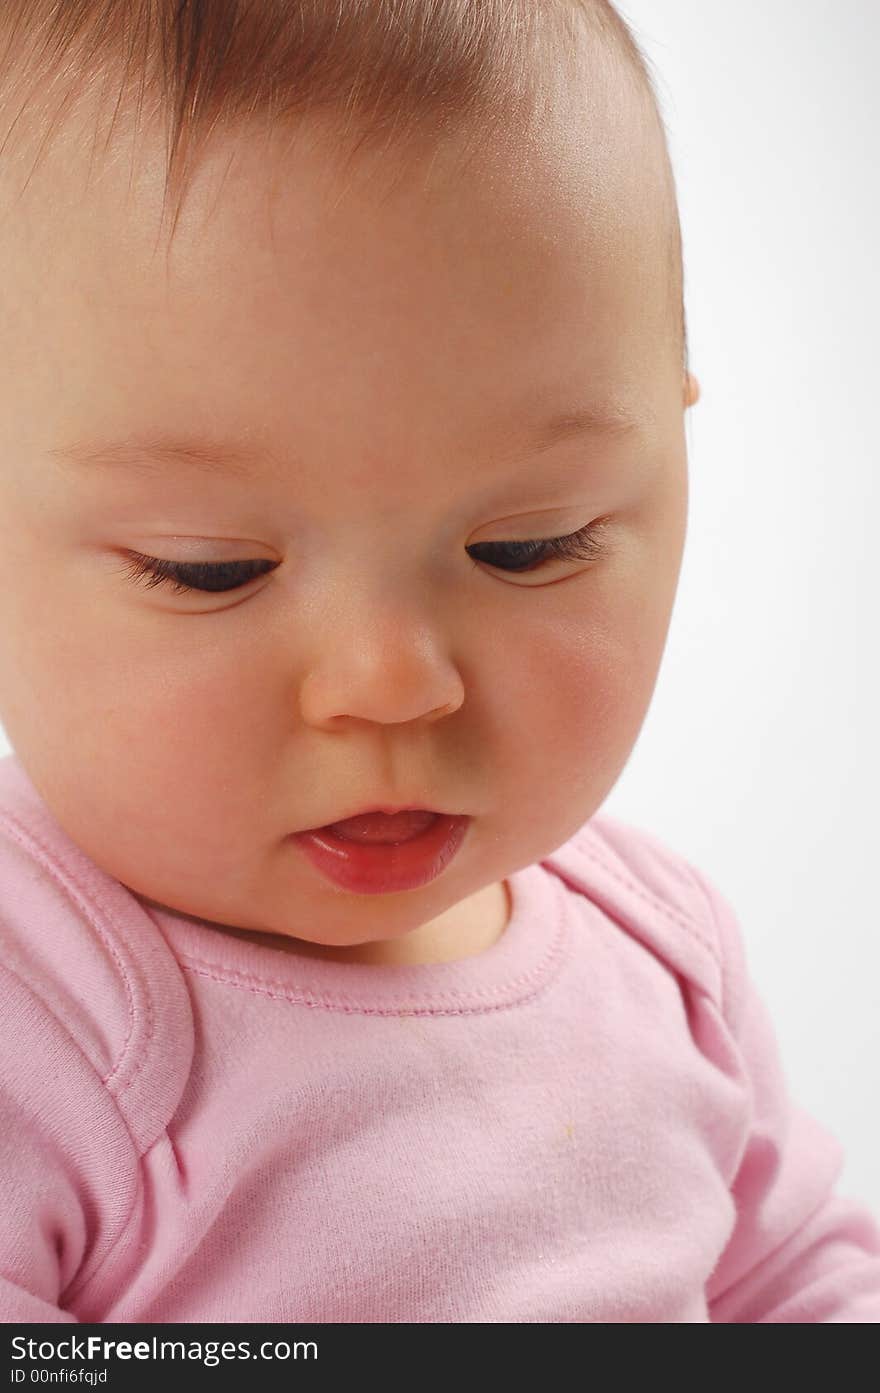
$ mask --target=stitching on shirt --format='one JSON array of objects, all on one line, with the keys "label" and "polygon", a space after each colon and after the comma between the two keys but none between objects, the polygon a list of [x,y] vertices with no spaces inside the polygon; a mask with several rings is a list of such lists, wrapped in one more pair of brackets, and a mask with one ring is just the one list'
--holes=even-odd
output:
[{"label": "stitching on shirt", "polygon": [[[120,1068],[132,1038],[135,1024],[135,994],[131,978],[124,961],[117,949],[112,937],[102,926],[92,912],[92,906],[82,895],[76,882],[57,859],[52,851],[36,834],[23,826],[13,814],[3,809],[0,813],[0,820],[8,830],[13,841],[40,858],[68,896],[74,900],[107,949],[116,964],[123,979],[127,999],[128,1015],[128,1028],[118,1059],[109,1073],[102,1081],[108,1086]],[[147,990],[145,994],[147,1006],[147,1025],[146,1042],[152,1041],[154,1025],[151,995]],[[120,1087],[119,1092],[124,1092],[143,1067],[147,1053],[145,1049],[136,1061],[128,1082]],[[94,897],[100,908],[105,909],[96,891]]]},{"label": "stitching on shirt", "polygon": [[[236,976],[225,976],[224,971],[236,972],[234,969],[214,969],[211,964],[200,964],[198,960],[180,956],[181,965],[191,973],[256,994],[298,1005],[335,1011],[347,1014],[386,1016],[423,1016],[442,1015],[463,1016],[513,1008],[534,998],[552,982],[552,974],[544,981],[538,982],[533,991],[512,1001],[504,1001],[472,1007],[412,1007],[400,1006],[376,1007],[358,1004],[356,999],[345,1005],[342,998],[326,998],[299,993],[292,989],[270,990],[272,985],[284,988],[284,983],[260,985],[258,978],[248,982],[240,973]],[[503,987],[471,990],[471,996],[491,996],[528,983],[540,974],[536,970],[524,976],[508,981]],[[555,957],[560,965],[564,957],[561,952],[545,957],[541,966],[543,971],[554,964]],[[457,997],[458,992],[425,993],[439,1000]]]},{"label": "stitching on shirt", "polygon": [[[343,1013],[386,1016],[437,1015],[467,1015],[513,1007],[533,998],[553,981],[554,968],[558,969],[565,958],[565,923],[558,905],[553,940],[541,961],[532,970],[495,987],[471,988],[468,994],[474,998],[484,998],[487,1004],[470,1007],[455,1006],[443,1007],[442,1002],[460,1000],[461,991],[424,991],[421,998],[440,1003],[436,1006],[410,1007],[404,1005],[380,1007],[361,1004],[356,997],[328,996],[300,991],[279,980],[251,976],[229,965],[217,965],[185,953],[178,953],[178,961],[185,970],[208,979],[276,1000],[284,1000],[293,1004],[338,1011]],[[531,982],[537,983],[533,991],[512,1001],[491,1001]]]},{"label": "stitching on shirt", "polygon": [[715,902],[702,880],[698,871],[687,863],[682,862],[692,884],[696,886],[708,910],[708,914],[713,926],[718,947],[717,956],[720,968],[721,990],[719,1005],[727,1022],[731,1025],[732,1011],[732,1004],[736,999],[734,987],[733,969],[724,952],[723,944],[724,940],[719,916],[716,911]]},{"label": "stitching on shirt", "polygon": [[[717,945],[712,936],[706,935],[697,921],[689,917],[679,908],[671,906],[640,885],[635,879],[628,875],[621,874],[617,868],[609,862],[595,844],[590,845],[579,843],[579,848],[596,862],[618,883],[624,886],[647,904],[658,911],[683,930],[697,942],[699,946],[709,951],[719,968],[723,971],[723,962]],[[597,838],[598,834],[587,829],[580,834],[584,838]]]}]

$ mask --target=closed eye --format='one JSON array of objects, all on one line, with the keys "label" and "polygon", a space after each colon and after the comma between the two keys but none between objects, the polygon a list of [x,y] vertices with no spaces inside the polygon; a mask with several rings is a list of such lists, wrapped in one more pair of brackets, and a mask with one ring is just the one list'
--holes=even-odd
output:
[{"label": "closed eye", "polygon": [[282,563],[263,559],[216,563],[193,563],[175,562],[151,557],[137,553],[130,553],[131,560],[125,569],[126,575],[135,582],[142,582],[149,590],[161,585],[170,585],[176,595],[196,591],[212,593],[222,593],[242,587],[254,579],[276,568]]},{"label": "closed eye", "polygon": [[[176,562],[131,552],[124,572],[129,579],[150,589],[168,585],[175,594],[201,593],[225,593],[245,586],[255,579],[277,568],[282,563],[264,558],[214,563],[202,562]],[[596,559],[605,549],[604,520],[599,520],[570,535],[536,540],[507,542],[497,541],[472,544],[465,549],[472,559],[502,571],[513,573],[531,572],[540,569],[552,560],[571,561]]]},{"label": "closed eye", "polygon": [[492,542],[473,544],[465,548],[472,558],[501,570],[518,573],[539,569],[551,560],[573,561],[596,559],[605,549],[604,529],[607,525],[604,519],[600,519],[569,535],[554,538],[516,542]]}]

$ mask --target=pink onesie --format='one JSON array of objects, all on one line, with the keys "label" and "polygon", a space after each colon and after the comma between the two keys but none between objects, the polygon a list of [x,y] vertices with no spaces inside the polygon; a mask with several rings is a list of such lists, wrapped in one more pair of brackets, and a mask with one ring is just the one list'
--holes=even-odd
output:
[{"label": "pink onesie", "polygon": [[750,978],[732,907],[704,877],[656,838],[600,812],[551,856],[509,876],[514,912],[504,935],[484,953],[455,963],[388,967],[304,959],[220,933],[199,920],[149,908],[84,854],[59,827],[14,755],[0,765],[0,1317],[4,1322],[879,1322],[880,1230],[869,1211],[834,1192],[844,1156],[836,1138],[789,1098],[770,1019]]}]

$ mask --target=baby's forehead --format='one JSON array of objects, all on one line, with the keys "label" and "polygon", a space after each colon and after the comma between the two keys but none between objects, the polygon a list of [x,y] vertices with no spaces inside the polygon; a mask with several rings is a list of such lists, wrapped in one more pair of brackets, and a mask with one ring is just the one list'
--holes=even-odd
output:
[{"label": "baby's forehead", "polygon": [[[381,372],[403,375],[427,356],[483,385],[487,363],[520,382],[529,343],[532,375],[559,376],[560,362],[549,362],[539,329],[575,293],[558,292],[558,307],[539,274],[554,256],[584,273],[592,265],[609,290],[637,271],[641,288],[658,297],[668,282],[668,321],[676,333],[681,298],[677,224],[659,128],[648,116],[626,63],[597,63],[595,48],[565,58],[537,105],[520,109],[528,119],[486,126],[457,112],[441,137],[428,125],[407,141],[365,142],[355,120],[344,141],[332,111],[290,121],[219,125],[215,141],[202,148],[176,224],[167,232],[164,129],[142,127],[136,139],[124,111],[105,163],[86,107],[68,140],[45,150],[44,179],[0,229],[0,242],[13,232],[20,261],[4,256],[21,289],[21,327],[51,336],[59,307],[69,310],[67,345],[72,358],[91,337],[107,359],[90,370],[91,390],[112,391],[111,342],[123,343],[132,372],[177,386],[227,359],[231,370],[215,390],[230,393],[261,377],[287,400],[316,360],[309,390],[328,419],[342,407],[320,383],[340,376],[339,346],[363,378],[364,409],[385,398],[407,432],[415,423],[381,380]],[[532,261],[512,258],[510,250],[523,227],[528,227]],[[319,220],[304,170],[326,189]],[[333,352],[315,357],[319,311]],[[418,401],[427,399],[432,362],[418,378]],[[242,355],[243,330],[266,339]],[[391,321],[400,332],[396,356],[387,351]],[[585,371],[597,375],[584,332]],[[308,323],[316,330],[296,343],[295,328]],[[377,301],[371,322],[362,310],[371,296]],[[286,313],[283,338],[272,302]],[[515,379],[508,360],[514,346],[518,353]],[[459,399],[437,410],[461,411]],[[298,261],[303,286],[292,283]],[[311,321],[298,308],[309,301]]]},{"label": "baby's forehead", "polygon": [[[158,190],[144,218],[135,194],[123,216],[123,190],[105,181],[93,190],[94,206],[75,208],[74,184],[68,196],[72,216],[43,237],[18,281],[18,359],[39,365],[25,380],[6,383],[34,420],[55,419],[48,446],[161,437],[165,442],[140,457],[168,456],[166,439],[215,434],[201,453],[207,464],[220,459],[231,436],[262,438],[279,480],[298,470],[302,486],[348,499],[359,490],[417,510],[419,480],[442,460],[465,466],[528,452],[541,419],[577,406],[598,408],[624,383],[650,401],[641,363],[658,339],[662,294],[650,322],[647,286],[659,280],[636,248],[637,282],[607,236],[600,268],[597,245],[581,241],[586,223],[563,193],[558,213],[547,218],[554,176],[545,197],[535,180],[502,179],[485,157],[462,182],[446,181],[442,197],[423,199],[418,171],[399,197],[373,197],[366,183],[346,196],[335,221],[312,208],[304,177],[289,180],[266,218],[264,186],[244,141],[237,166],[226,171],[218,149],[218,179],[207,181],[198,217],[181,220],[172,255],[154,254]],[[197,447],[177,452],[180,463],[198,458]]]}]

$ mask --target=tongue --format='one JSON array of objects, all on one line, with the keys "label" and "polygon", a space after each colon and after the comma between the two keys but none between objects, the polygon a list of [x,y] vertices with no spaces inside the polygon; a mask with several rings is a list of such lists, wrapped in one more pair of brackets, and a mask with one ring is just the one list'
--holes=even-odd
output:
[{"label": "tongue", "polygon": [[435,821],[437,814],[423,810],[401,812],[393,815],[371,813],[347,819],[330,825],[330,830],[341,837],[363,843],[398,843],[408,841],[423,832]]}]

